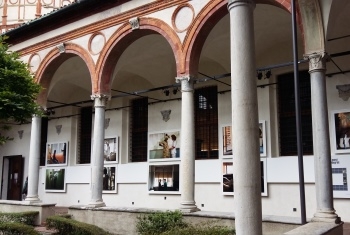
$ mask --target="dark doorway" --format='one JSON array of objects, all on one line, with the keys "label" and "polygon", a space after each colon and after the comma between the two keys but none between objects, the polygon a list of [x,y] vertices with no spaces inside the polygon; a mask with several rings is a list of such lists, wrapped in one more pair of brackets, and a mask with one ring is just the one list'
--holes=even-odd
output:
[{"label": "dark doorway", "polygon": [[[15,156],[8,156],[4,157],[3,162],[3,170],[2,181],[3,179],[2,192],[3,192],[2,199],[4,199],[4,196],[7,194],[6,200],[22,200],[22,194],[23,172],[23,166],[24,160],[22,156],[23,155],[17,155]],[[5,189],[7,193],[5,195]]]}]

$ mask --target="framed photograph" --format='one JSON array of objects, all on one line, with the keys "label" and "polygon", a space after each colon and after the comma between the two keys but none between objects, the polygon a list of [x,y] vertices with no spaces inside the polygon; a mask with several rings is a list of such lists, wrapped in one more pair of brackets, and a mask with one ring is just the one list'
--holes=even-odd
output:
[{"label": "framed photograph", "polygon": [[110,163],[118,163],[119,155],[119,138],[117,137],[113,137],[115,138],[105,138],[104,141],[104,162],[105,164]]},{"label": "framed photograph", "polygon": [[161,193],[168,192],[179,192],[179,166],[178,164],[174,164],[172,165],[150,165],[149,168],[149,191],[158,193],[157,192]]},{"label": "framed photograph", "polygon": [[266,127],[265,123],[267,123],[263,120],[264,121],[259,121],[259,142],[260,156],[266,157]]},{"label": "framed photograph", "polygon": [[179,159],[180,157],[180,132],[178,131],[168,131],[170,132],[154,133],[149,134],[148,145],[149,155],[149,159],[152,160],[160,160]]},{"label": "framed photograph", "polygon": [[68,142],[58,142],[54,143],[47,143],[46,150],[46,166],[54,166],[67,165],[68,159]]},{"label": "framed photograph", "polygon": [[[222,163],[222,191],[224,195],[234,195],[234,176],[233,178],[234,172],[233,163],[232,161],[228,162],[228,161]],[[267,196],[267,192],[266,169],[266,159],[262,158],[261,159],[260,163],[261,171],[261,195],[263,196]]]},{"label": "framed photograph", "polygon": [[223,128],[222,126],[223,140],[223,156],[232,155],[232,136],[231,132],[232,130],[231,126],[224,126]]},{"label": "framed photograph", "polygon": [[48,168],[46,169],[45,180],[45,191],[48,192],[66,192],[65,173],[65,168]]},{"label": "framed photograph", "polygon": [[[222,127],[222,132],[223,140],[222,138],[223,148],[223,155],[226,156],[231,156],[232,154],[232,127],[229,125],[227,125]],[[266,132],[265,121],[263,120],[261,121],[259,121],[259,142],[260,156],[266,157]]]},{"label": "framed photograph", "polygon": [[110,166],[106,165],[108,166],[104,166],[103,173],[103,193],[114,193],[118,192],[116,190],[116,167],[114,166]]},{"label": "framed photograph", "polygon": [[349,153],[350,151],[350,112],[349,110],[347,111],[336,111],[332,113],[333,124],[334,132],[333,130],[334,136],[334,141],[333,145],[335,148],[335,153]]}]

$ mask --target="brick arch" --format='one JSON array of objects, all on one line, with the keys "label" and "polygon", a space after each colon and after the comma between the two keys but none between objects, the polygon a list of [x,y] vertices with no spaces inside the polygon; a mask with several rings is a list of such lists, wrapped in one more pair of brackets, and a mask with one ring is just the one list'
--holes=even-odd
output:
[{"label": "brick arch", "polygon": [[[223,17],[227,14],[229,14],[227,8],[227,0],[213,0],[208,3],[199,13],[194,20],[192,24],[189,28],[183,43],[183,58],[179,67],[184,68],[181,72],[184,74],[190,74],[195,75],[198,69],[199,59],[201,51],[206,39],[210,32],[217,23]],[[273,5],[281,8],[291,13],[291,0],[257,0],[256,3],[261,3]],[[303,33],[303,27],[302,20],[299,9],[297,9],[297,18],[299,27]]]},{"label": "brick arch", "polygon": [[111,37],[107,42],[104,47],[97,62],[96,71],[97,76],[93,82],[94,86],[93,92],[96,93],[110,94],[111,79],[114,67],[125,49],[136,40],[144,36],[152,34],[161,34],[169,44],[172,49],[175,59],[178,74],[181,69],[179,66],[182,55],[181,41],[173,29],[164,22],[158,19],[150,18],[139,18],[139,29],[131,30],[130,24],[126,23],[119,28]]},{"label": "brick arch", "polygon": [[36,82],[40,84],[43,88],[38,97],[37,101],[41,106],[46,107],[48,91],[51,81],[53,75],[61,64],[68,59],[75,56],[79,56],[85,63],[90,73],[91,77],[91,82],[95,80],[96,73],[95,70],[95,65],[88,51],[76,44],[70,43],[65,43],[65,53],[60,53],[56,48],[51,50],[45,57],[41,63],[36,73],[35,74],[35,78]]}]

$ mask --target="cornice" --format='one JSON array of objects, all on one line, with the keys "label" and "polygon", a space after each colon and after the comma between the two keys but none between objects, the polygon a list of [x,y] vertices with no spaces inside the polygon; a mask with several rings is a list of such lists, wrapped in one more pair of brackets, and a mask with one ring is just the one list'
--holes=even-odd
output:
[{"label": "cornice", "polygon": [[130,18],[136,17],[140,17],[148,15],[152,13],[178,5],[190,1],[188,0],[165,0],[163,1],[159,1],[144,5],[122,13],[85,26],[81,27],[60,35],[40,42],[24,48],[18,51],[22,56],[38,52],[44,49],[49,48],[58,44],[62,42],[67,42],[80,37],[103,30],[107,28],[128,22]]}]

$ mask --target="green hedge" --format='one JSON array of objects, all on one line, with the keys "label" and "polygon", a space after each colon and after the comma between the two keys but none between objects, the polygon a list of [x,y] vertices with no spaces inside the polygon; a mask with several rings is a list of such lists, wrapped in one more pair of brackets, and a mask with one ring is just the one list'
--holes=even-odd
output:
[{"label": "green hedge", "polygon": [[62,235],[109,235],[110,233],[94,225],[89,224],[81,222],[71,219],[67,218],[57,215],[53,216],[51,216],[46,219],[46,227],[50,229],[56,229],[58,232],[55,234]]},{"label": "green hedge", "polygon": [[0,234],[5,235],[40,235],[40,233],[34,230],[34,227],[24,224],[16,222],[9,222],[5,223],[0,223]]},{"label": "green hedge", "polygon": [[9,213],[0,213],[0,223],[15,222],[24,224],[29,225],[34,225],[34,222],[37,217],[39,214],[39,212],[37,211],[29,211],[27,212]]}]

